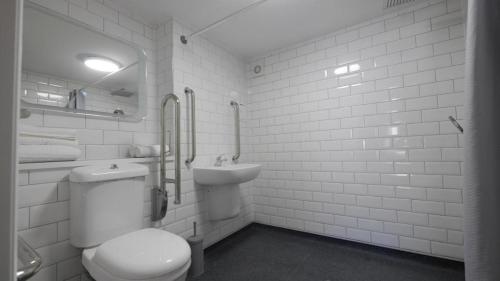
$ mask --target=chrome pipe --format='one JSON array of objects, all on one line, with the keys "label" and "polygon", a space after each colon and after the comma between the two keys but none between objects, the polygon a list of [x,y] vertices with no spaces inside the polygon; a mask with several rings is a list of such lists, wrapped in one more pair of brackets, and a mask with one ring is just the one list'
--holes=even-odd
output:
[{"label": "chrome pipe", "polygon": [[[178,97],[174,94],[169,94],[162,99],[161,108],[161,136],[160,159],[160,187],[162,192],[166,192],[166,183],[174,183],[175,187],[175,195],[174,204],[181,204],[181,169],[180,160],[181,156],[180,149],[180,101]],[[169,100],[172,100],[174,104],[174,128],[175,140],[174,147],[175,145],[174,162],[174,179],[166,179],[166,163],[165,159],[166,155],[165,146],[166,148],[166,132],[165,111],[167,104]]]},{"label": "chrome pipe", "polygon": [[237,161],[239,159],[240,155],[240,115],[239,110],[240,106],[238,102],[234,101],[231,101],[230,104],[234,108],[235,114],[235,121],[234,119],[235,127],[235,141],[236,151],[235,155],[233,155],[232,159],[233,161]]},{"label": "chrome pipe", "polygon": [[190,97],[191,105],[191,155],[185,162],[186,165],[190,165],[194,160],[196,156],[196,130],[195,123],[196,125],[195,112],[195,100],[194,91],[188,87],[186,87],[185,90],[186,97],[189,99]]},{"label": "chrome pipe", "polygon": [[231,18],[250,9],[263,3],[269,0],[261,0],[255,2],[236,11],[226,16],[221,19],[214,22],[203,28],[191,33],[191,34],[187,35],[183,35],[179,38],[183,44],[187,44],[188,42],[188,38],[199,35],[212,29],[221,24],[222,24],[227,21]]}]

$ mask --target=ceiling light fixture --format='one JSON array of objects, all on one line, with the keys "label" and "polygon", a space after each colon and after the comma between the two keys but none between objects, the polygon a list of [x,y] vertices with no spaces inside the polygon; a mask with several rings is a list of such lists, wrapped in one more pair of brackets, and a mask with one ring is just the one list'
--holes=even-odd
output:
[{"label": "ceiling light fixture", "polygon": [[107,72],[109,73],[117,71],[121,68],[120,64],[110,59],[103,57],[94,56],[84,57],[83,61],[86,66],[91,69],[94,70],[102,72]]}]

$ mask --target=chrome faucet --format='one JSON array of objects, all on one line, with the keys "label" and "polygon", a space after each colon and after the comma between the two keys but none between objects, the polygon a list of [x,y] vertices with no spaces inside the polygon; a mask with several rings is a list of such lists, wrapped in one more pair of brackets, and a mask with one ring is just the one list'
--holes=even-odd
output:
[{"label": "chrome faucet", "polygon": [[229,160],[224,156],[226,155],[222,154],[218,156],[217,155],[216,162],[214,165],[214,166],[219,167],[221,167],[223,162]]},{"label": "chrome faucet", "polygon": [[68,102],[66,105],[67,108],[74,109],[85,109],[85,100],[87,93],[80,89],[81,90],[74,89],[69,93]]}]

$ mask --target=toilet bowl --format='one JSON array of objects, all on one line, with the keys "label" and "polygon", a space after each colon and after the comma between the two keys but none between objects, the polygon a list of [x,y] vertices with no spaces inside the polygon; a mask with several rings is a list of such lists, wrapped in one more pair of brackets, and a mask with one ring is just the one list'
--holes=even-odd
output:
[{"label": "toilet bowl", "polygon": [[148,228],[142,229],[143,217],[145,182],[145,177],[149,172],[145,166],[136,164],[123,164],[119,165],[81,167],[73,169],[70,175],[70,241],[73,246],[83,248],[82,263],[91,276],[97,281],[184,281],[191,263],[190,257],[191,253],[189,245],[182,237],[160,229]]}]

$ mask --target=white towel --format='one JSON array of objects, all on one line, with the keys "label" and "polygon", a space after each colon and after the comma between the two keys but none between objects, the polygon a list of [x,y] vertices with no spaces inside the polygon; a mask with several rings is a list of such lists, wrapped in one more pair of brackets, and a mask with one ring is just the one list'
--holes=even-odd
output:
[{"label": "white towel", "polygon": [[[129,148],[129,153],[130,157],[136,158],[149,157],[156,157],[160,156],[160,150],[161,146],[159,145],[151,145],[147,146],[141,145],[131,145]],[[169,147],[167,144],[165,147],[165,153],[169,153]]]},{"label": "white towel", "polygon": [[18,147],[19,159],[19,163],[41,162],[62,161],[68,161],[77,160],[81,154],[81,150],[78,148],[73,146],[59,145],[21,145]]},{"label": "white towel", "polygon": [[22,145],[64,145],[77,147],[79,143],[77,139],[71,139],[73,140],[67,139],[52,138],[46,137],[37,137],[31,136],[21,135],[19,139],[19,144]]},{"label": "white towel", "polygon": [[20,136],[33,137],[48,138],[66,140],[73,141],[77,141],[76,134],[76,130],[70,129],[52,128],[42,127],[38,127],[27,125],[21,125],[20,130]]}]

